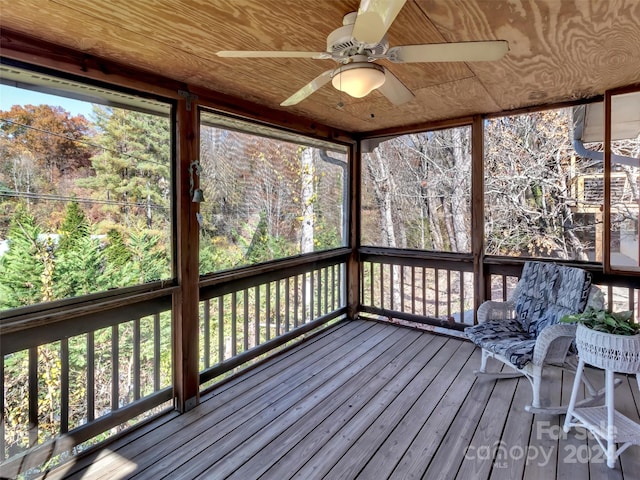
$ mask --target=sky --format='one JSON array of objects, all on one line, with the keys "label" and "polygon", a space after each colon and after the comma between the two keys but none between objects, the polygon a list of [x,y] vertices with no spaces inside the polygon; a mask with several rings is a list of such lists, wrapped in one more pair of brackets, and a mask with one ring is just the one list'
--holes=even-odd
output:
[{"label": "sky", "polygon": [[0,110],[8,110],[14,105],[25,105],[29,104],[34,105],[46,104],[61,107],[68,111],[73,115],[77,115],[81,114],[89,119],[92,112],[92,104],[87,102],[80,101],[63,97],[49,95],[29,90],[16,88],[0,84]]}]

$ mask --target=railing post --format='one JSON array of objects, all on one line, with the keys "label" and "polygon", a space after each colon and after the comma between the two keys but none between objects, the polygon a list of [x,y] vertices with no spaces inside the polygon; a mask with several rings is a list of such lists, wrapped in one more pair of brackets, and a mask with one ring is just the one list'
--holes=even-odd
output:
[{"label": "railing post", "polygon": [[192,202],[190,187],[193,181],[193,189],[199,188],[197,175],[190,173],[190,165],[199,158],[199,131],[197,106],[193,96],[185,92],[178,101],[177,112],[177,171],[176,175],[177,195],[176,215],[177,231],[177,277],[180,288],[174,296],[173,309],[174,327],[174,385],[177,409],[182,412],[190,410],[199,403],[199,374],[198,355],[199,303],[198,287],[199,273],[199,227],[196,216],[199,212],[199,203]]}]

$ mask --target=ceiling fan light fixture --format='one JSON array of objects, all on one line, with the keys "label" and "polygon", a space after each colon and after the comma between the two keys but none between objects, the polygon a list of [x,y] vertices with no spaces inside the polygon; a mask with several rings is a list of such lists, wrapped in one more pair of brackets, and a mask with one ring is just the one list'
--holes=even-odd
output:
[{"label": "ceiling fan light fixture", "polygon": [[377,64],[369,63],[351,63],[339,67],[334,73],[332,80],[332,85],[337,89],[344,92],[353,97],[357,98],[361,98],[383,85],[385,81],[385,74],[383,68]]}]

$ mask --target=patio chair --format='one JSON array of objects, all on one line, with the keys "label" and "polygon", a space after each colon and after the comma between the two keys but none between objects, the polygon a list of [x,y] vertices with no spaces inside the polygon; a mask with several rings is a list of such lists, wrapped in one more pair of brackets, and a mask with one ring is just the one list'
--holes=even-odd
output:
[{"label": "patio chair", "polygon": [[[541,262],[525,262],[521,277],[508,302],[486,301],[478,309],[478,325],[464,329],[467,337],[482,349],[481,365],[477,375],[492,378],[512,378],[524,375],[531,383],[533,394],[532,402],[524,408],[531,413],[542,413],[559,414],[566,413],[567,406],[552,406],[544,396],[552,388],[561,388],[560,383],[549,385],[554,381],[546,376],[551,365],[575,372],[577,364],[572,346],[575,338],[576,325],[558,322],[565,314],[582,312],[588,305],[603,308],[603,295],[597,287],[591,285],[591,275],[582,269]],[[603,397],[603,392],[597,391],[583,374],[583,380],[588,393],[587,397],[580,405],[592,404]],[[487,361],[489,357],[495,358],[516,371],[487,372]]]}]

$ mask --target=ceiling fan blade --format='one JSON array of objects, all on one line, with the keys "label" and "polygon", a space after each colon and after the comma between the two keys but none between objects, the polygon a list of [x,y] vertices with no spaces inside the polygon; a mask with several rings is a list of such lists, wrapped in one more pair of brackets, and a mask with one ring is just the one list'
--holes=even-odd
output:
[{"label": "ceiling fan blade", "polygon": [[484,61],[493,61],[498,60],[504,56],[509,50],[507,41],[499,40],[495,41],[464,42],[432,44],[399,46],[390,48],[387,54],[390,61],[397,63],[426,62],[454,62],[461,61],[465,62]]},{"label": "ceiling fan blade", "polygon": [[301,58],[324,59],[330,59],[331,55],[326,52],[316,52],[294,51],[219,51],[215,54],[220,57],[233,58]]},{"label": "ceiling fan blade", "polygon": [[392,73],[387,69],[385,67],[385,81],[383,85],[377,89],[381,93],[392,103],[395,105],[400,105],[408,102],[414,98],[414,94]]},{"label": "ceiling fan blade", "polygon": [[386,33],[399,12],[405,4],[406,0],[361,0],[352,35],[355,39],[366,44],[377,44]]},{"label": "ceiling fan blade", "polygon": [[330,81],[332,76],[333,70],[328,70],[323,73],[310,82],[295,93],[280,104],[282,106],[291,106],[296,104],[303,100],[312,94]]}]

